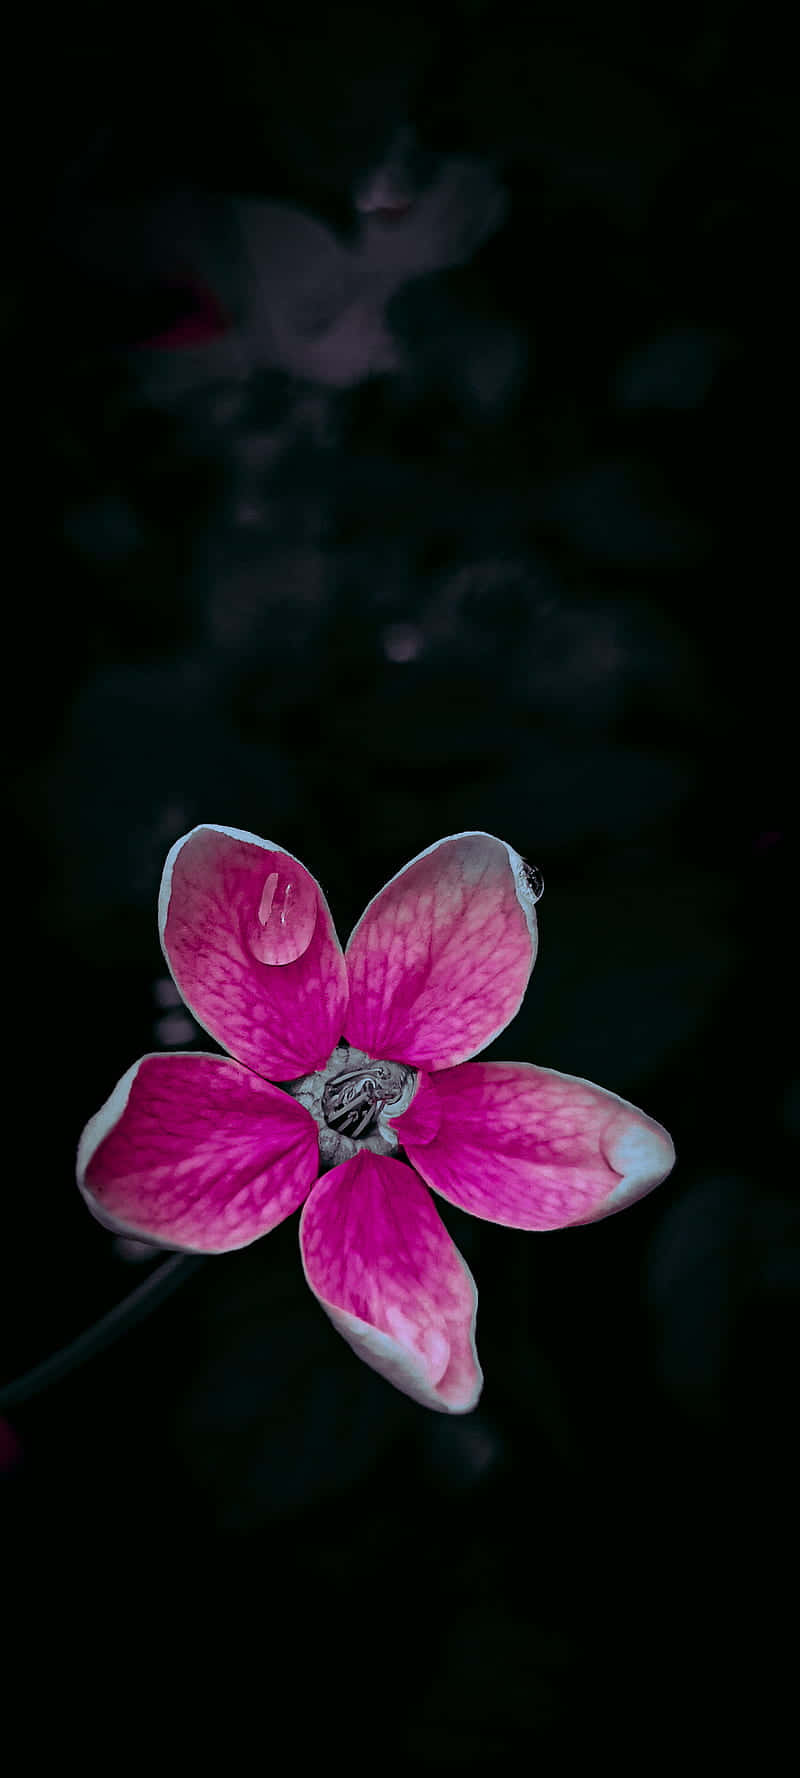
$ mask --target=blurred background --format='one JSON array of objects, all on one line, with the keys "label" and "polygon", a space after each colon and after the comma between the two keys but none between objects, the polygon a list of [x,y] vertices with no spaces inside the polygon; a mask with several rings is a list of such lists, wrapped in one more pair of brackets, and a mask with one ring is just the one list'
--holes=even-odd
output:
[{"label": "blurred background", "polygon": [[[3,1256],[3,1380],[32,1365],[126,1296],[157,1262],[93,1223],[72,1181],[79,1130],[142,1051],[209,1046],[173,994],[157,942],[155,898],[167,848],[198,820],[238,826],[285,845],[320,879],[344,936],[379,885],[435,838],[469,827],[495,831],[544,871],[540,956],[522,1012],[490,1052],[596,1079],[667,1125],[679,1153],[671,1180],[626,1215],[584,1228],[528,1237],[440,1210],[479,1283],[484,1398],[465,1420],[427,1414],[362,1367],[320,1314],[301,1279],[295,1218],[253,1248],[208,1262],[127,1338],[10,1416],[0,1507],[37,1643],[44,1618],[68,1659],[71,1612],[90,1611],[92,1684],[146,1730],[153,1691],[275,1742],[292,1731],[306,1756],[466,1771],[588,1750],[633,1731],[680,1736],[695,1709],[737,1717],[730,1675],[769,1616],[742,1603],[780,1567],[789,1490],[789,1312],[798,1279],[794,1188],[800,1103],[787,1011],[789,720],[787,465],[781,453],[790,90],[780,46],[719,0],[667,8],[450,4],[329,7],[306,3],[279,16],[240,7],[165,17],[78,7],[8,58],[20,102],[7,168],[9,261],[3,296],[7,430],[7,703],[13,710],[9,945],[4,965],[14,1044]],[[165,1631],[188,1663],[188,1690],[155,1652]]]}]

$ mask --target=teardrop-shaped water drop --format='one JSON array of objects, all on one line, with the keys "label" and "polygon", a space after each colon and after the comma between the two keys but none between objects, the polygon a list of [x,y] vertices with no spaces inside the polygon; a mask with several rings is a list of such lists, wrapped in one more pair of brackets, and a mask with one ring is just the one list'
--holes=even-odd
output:
[{"label": "teardrop-shaped water drop", "polygon": [[534,903],[538,902],[542,897],[544,889],[544,881],[542,871],[537,867],[522,859],[523,867],[526,883]]},{"label": "teardrop-shaped water drop", "polygon": [[313,936],[317,918],[318,898],[315,882],[303,866],[282,853],[264,853],[265,872],[263,876],[260,897],[248,932],[249,948],[261,963],[280,966],[293,962],[307,950]]}]

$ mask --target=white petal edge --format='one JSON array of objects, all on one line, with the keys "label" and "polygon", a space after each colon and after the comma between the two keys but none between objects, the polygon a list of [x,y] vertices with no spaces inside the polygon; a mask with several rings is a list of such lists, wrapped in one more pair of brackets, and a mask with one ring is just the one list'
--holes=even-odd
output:
[{"label": "white petal edge", "polygon": [[657,1188],[672,1172],[676,1159],[675,1147],[666,1129],[642,1109],[597,1083],[556,1070],[542,1069],[541,1071],[601,1093],[620,1109],[644,1120],[644,1124],[635,1124],[623,1132],[605,1152],[610,1165],[622,1176],[609,1195],[586,1217],[565,1226],[581,1227],[606,1218],[630,1206]]},{"label": "white petal edge", "polygon": [[658,1187],[670,1174],[676,1162],[675,1147],[666,1129],[639,1108],[613,1094],[621,1106],[648,1120],[646,1125],[634,1125],[624,1132],[608,1150],[610,1165],[623,1176],[596,1214],[585,1219],[586,1223],[603,1219],[628,1207]]},{"label": "white petal edge", "polygon": [[477,1287],[473,1276],[460,1253],[459,1258],[472,1293],[472,1309],[469,1332],[470,1351],[475,1366],[476,1378],[473,1392],[465,1403],[453,1406],[442,1399],[428,1380],[421,1366],[415,1364],[410,1354],[391,1337],[349,1312],[324,1301],[309,1279],[302,1247],[302,1212],[300,1251],[304,1274],[310,1291],[333,1325],[358,1357],[401,1392],[419,1404],[435,1411],[451,1415],[462,1415],[473,1411],[481,1395],[484,1379],[477,1352],[475,1335],[478,1298]]}]

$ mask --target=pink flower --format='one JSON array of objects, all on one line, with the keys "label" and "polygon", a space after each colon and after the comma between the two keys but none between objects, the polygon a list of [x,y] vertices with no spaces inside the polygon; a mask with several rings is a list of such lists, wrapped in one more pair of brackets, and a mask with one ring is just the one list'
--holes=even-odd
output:
[{"label": "pink flower", "polygon": [[444,838],[411,861],[370,903],[342,953],[322,890],[292,855],[248,833],[208,824],[175,843],[166,861],[159,899],[161,945],[176,984],[196,1020],[231,1054],[148,1054],[128,1070],[84,1132],[78,1150],[78,1183],[93,1213],[116,1232],[193,1252],[220,1252],[248,1245],[303,1204],[299,1238],[307,1282],[338,1330],[362,1358],[408,1395],[434,1409],[461,1414],[475,1407],[482,1384],[474,1337],[477,1294],[472,1276],[441,1221],[427,1188],[478,1217],[519,1229],[547,1229],[591,1221],[626,1207],[666,1177],[675,1157],[665,1130],[623,1099],[583,1080],[525,1063],[468,1061],[502,1031],[520,1007],[537,949],[534,881],[520,857],[501,840],[477,831]]}]

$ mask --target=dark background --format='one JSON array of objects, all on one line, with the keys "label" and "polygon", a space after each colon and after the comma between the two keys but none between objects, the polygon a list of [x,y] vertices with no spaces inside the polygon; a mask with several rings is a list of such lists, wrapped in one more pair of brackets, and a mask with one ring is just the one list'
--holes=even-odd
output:
[{"label": "dark background", "polygon": [[[12,1416],[16,1439],[2,1506],[35,1630],[54,1624],[68,1665],[73,1613],[90,1612],[93,1689],[138,1721],[156,1695],[170,1716],[238,1721],[267,1754],[291,1732],[307,1757],[478,1771],[614,1745],[633,1728],[659,1744],[703,1714],[714,1736],[744,1708],[733,1677],[771,1627],[764,1589],[781,1573],[790,1442],[789,1310],[797,1275],[792,1181],[800,1116],[788,1018],[788,745],[795,673],[785,620],[794,550],[787,517],[783,239],[789,224],[789,71],[771,33],[734,6],[491,8],[475,5],[311,9],[261,22],[235,7],[186,19],[74,13],[9,59],[22,104],[11,156],[4,327],[7,431],[7,702],[14,711],[6,991],[17,1060],[9,1076],[3,1375],[10,1378],[71,1338],[141,1281],[148,1267],[92,1222],[72,1182],[77,1135],[122,1071],[144,1050],[188,1043],[167,993],[154,916],[161,863],[174,838],[202,819],[245,828],[284,844],[320,878],[343,936],[381,883],[434,838],[469,827],[496,831],[544,871],[540,958],[521,1014],[490,1052],[583,1074],[641,1105],[673,1133],[679,1161],[668,1183],[621,1218],[537,1238],[442,1213],[477,1279],[485,1395],[467,1419],[428,1415],[357,1364],[304,1289],[294,1220],[249,1250],[208,1262],[138,1330]],[[410,118],[421,193],[459,156],[475,156],[508,195],[506,216],[460,264],[435,265],[397,288],[387,313],[401,368],[320,380],[241,349],[239,368],[169,379],[184,347],[147,348],[191,307],[192,229],[224,230],[230,193],[295,205],[353,244],[353,186]],[[133,247],[173,193],[192,194],[179,272]],[[221,325],[241,345],[248,295],[216,235]]]}]

